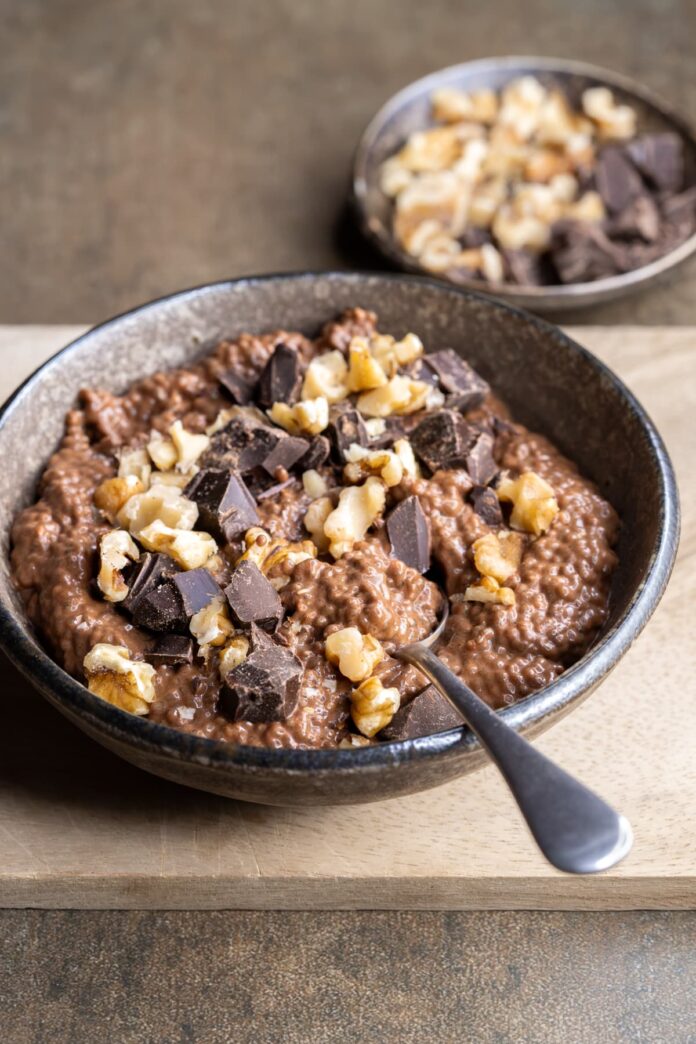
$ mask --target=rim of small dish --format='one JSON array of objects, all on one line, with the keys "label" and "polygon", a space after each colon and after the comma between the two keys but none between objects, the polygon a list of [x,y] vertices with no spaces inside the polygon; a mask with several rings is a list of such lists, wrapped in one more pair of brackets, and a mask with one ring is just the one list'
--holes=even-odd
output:
[{"label": "rim of small dish", "polygon": [[[26,378],[0,408],[0,447],[5,423],[35,385],[45,379],[65,356],[109,328],[162,306],[205,296],[209,292],[271,283],[310,283],[318,279],[354,283],[357,289],[362,279],[428,284],[439,291],[477,300],[479,306],[503,311],[531,323],[545,336],[553,336],[563,350],[582,356],[624,398],[640,420],[654,454],[660,479],[660,529],[646,574],[620,618],[603,634],[584,656],[553,683],[500,712],[508,725],[521,730],[557,713],[591,690],[613,667],[642,630],[660,600],[672,570],[679,536],[679,502],[675,476],[667,450],[651,419],[627,387],[604,363],[552,324],[511,304],[433,279],[399,273],[303,272],[240,277],[206,284],[165,295],[117,315],[91,328],[54,354]],[[473,750],[479,744],[467,726],[411,740],[385,742],[362,748],[267,748],[232,744],[226,741],[201,738],[123,711],[96,696],[59,666],[23,624],[3,595],[0,599],[0,646],[12,662],[49,698],[65,706],[100,731],[104,731],[137,748],[204,765],[299,774],[319,774],[359,770],[378,771],[385,766],[440,755],[459,746]]]}]

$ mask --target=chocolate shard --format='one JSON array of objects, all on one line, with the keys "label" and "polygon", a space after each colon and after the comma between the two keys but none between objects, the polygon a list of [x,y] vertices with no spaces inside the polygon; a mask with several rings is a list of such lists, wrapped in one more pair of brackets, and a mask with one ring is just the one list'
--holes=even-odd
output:
[{"label": "chocolate shard", "polygon": [[206,607],[213,599],[222,595],[222,590],[206,568],[197,568],[181,572],[174,576],[171,581],[179,596],[184,614],[187,619]]},{"label": "chocolate shard", "polygon": [[229,395],[234,403],[241,406],[249,404],[253,399],[256,380],[248,380],[241,376],[237,371],[231,369],[221,373],[218,377],[218,381]]},{"label": "chocolate shard", "polygon": [[276,591],[253,562],[247,560],[241,562],[234,571],[229,584],[224,590],[231,612],[233,622],[239,627],[249,627],[253,622],[267,631],[276,630],[282,615],[282,604]]},{"label": "chocolate shard", "polygon": [[275,497],[283,490],[287,488],[298,484],[298,480],[296,476],[292,475],[281,482],[276,483],[262,490],[257,493],[257,500],[260,502],[271,497]]},{"label": "chocolate shard", "polygon": [[192,638],[181,635],[167,634],[159,638],[153,648],[145,654],[145,659],[154,666],[166,665],[175,666],[193,663],[194,645]]},{"label": "chocolate shard", "polygon": [[587,282],[617,274],[623,268],[623,260],[618,246],[610,241],[604,232],[597,226],[586,223],[563,221],[555,225],[551,251],[551,257],[560,281],[565,284]]},{"label": "chocolate shard", "polygon": [[269,638],[266,643],[260,642],[244,661],[226,675],[220,693],[220,710],[234,721],[247,721],[256,723],[287,720],[296,706],[304,668],[299,659],[286,648],[278,645]]},{"label": "chocolate shard", "polygon": [[296,349],[279,342],[275,348],[260,377],[256,393],[256,400],[262,407],[269,408],[276,402],[293,403],[297,400],[302,380],[300,362]]},{"label": "chocolate shard", "polygon": [[200,466],[232,470],[245,474],[262,465],[265,460],[285,433],[251,417],[234,417],[212,437],[210,445],[200,460]]},{"label": "chocolate shard", "polygon": [[684,150],[682,138],[675,133],[668,132],[645,135],[630,142],[626,147],[626,152],[641,174],[658,190],[677,191],[682,187],[684,175]]},{"label": "chocolate shard", "polygon": [[431,554],[430,532],[428,522],[420,504],[419,497],[414,495],[407,498],[394,508],[386,520],[386,527],[391,546],[392,555],[420,573],[424,573],[430,568]]},{"label": "chocolate shard", "polygon": [[308,448],[308,441],[303,438],[283,434],[271,451],[263,460],[262,467],[274,478],[279,468],[289,470],[306,455]]},{"label": "chocolate shard", "polygon": [[175,587],[172,578],[156,587],[152,588],[137,599],[132,611],[133,622],[139,627],[155,632],[181,632],[186,633],[188,629],[188,619],[184,610],[179,592]]},{"label": "chocolate shard", "polygon": [[132,612],[137,601],[145,594],[154,589],[179,572],[179,568],[170,556],[159,553],[142,552],[139,561],[130,568],[125,578],[130,591],[127,596],[119,605],[128,612]]},{"label": "chocolate shard", "polygon": [[493,457],[493,447],[494,441],[492,436],[486,432],[479,432],[466,450],[465,459],[465,467],[475,485],[484,486],[492,480],[498,471],[498,467]]},{"label": "chocolate shard", "polygon": [[317,435],[313,437],[305,454],[298,462],[298,469],[303,472],[308,470],[317,469],[326,462],[329,456],[331,446],[328,438],[322,435]]},{"label": "chocolate shard", "polygon": [[534,287],[546,285],[554,280],[554,274],[545,254],[540,254],[524,249],[502,251],[508,278],[517,285]]},{"label": "chocolate shard", "polygon": [[351,406],[339,405],[331,408],[330,417],[329,431],[338,460],[342,463],[346,461],[346,452],[353,443],[366,447],[369,443],[369,437],[363,420],[359,412]]},{"label": "chocolate shard", "polygon": [[653,198],[646,193],[635,198],[628,207],[607,224],[606,230],[608,235],[613,238],[640,238],[648,242],[654,242],[658,238],[660,231],[660,216],[658,208]]},{"label": "chocolate shard", "polygon": [[501,526],[503,520],[501,507],[496,494],[494,490],[487,486],[475,485],[468,495],[474,511],[486,525],[493,527]]},{"label": "chocolate shard", "polygon": [[694,216],[696,209],[696,185],[679,193],[662,198],[662,210],[664,215],[667,219],[680,222],[682,221],[693,222]]},{"label": "chocolate shard", "polygon": [[445,731],[462,726],[463,720],[460,714],[436,688],[431,685],[398,710],[390,723],[378,735],[378,739],[386,741],[396,741],[412,739]]},{"label": "chocolate shard", "polygon": [[259,518],[254,499],[240,475],[232,471],[216,468],[202,468],[184,489],[184,496],[198,504],[200,525],[214,536],[230,542],[238,538],[252,526],[258,524]]},{"label": "chocolate shard", "polygon": [[489,386],[453,349],[444,349],[435,353],[428,354],[424,358],[425,363],[438,375],[439,381],[444,391],[457,396],[461,402],[460,409],[471,409],[481,404],[489,391]]},{"label": "chocolate shard", "polygon": [[407,365],[402,368],[403,373],[413,379],[427,383],[434,387],[439,386],[439,378],[434,368],[428,364],[428,356],[422,356],[413,362]]},{"label": "chocolate shard", "polygon": [[477,433],[464,419],[460,414],[452,410],[443,409],[427,416],[422,420],[411,434],[410,439],[413,450],[424,463],[433,471],[443,468],[465,466],[467,453]]},{"label": "chocolate shard", "polygon": [[601,152],[597,162],[596,173],[597,189],[608,211],[612,214],[618,214],[626,208],[634,198],[643,192],[643,183],[634,166],[620,146],[607,146]]}]

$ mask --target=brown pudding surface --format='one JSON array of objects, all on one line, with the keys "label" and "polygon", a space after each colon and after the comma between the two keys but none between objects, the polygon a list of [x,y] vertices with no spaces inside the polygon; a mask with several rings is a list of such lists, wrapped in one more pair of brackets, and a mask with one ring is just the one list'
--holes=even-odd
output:
[{"label": "brown pudding surface", "polygon": [[[522,534],[523,552],[518,571],[504,583],[515,592],[514,606],[463,601],[465,589],[477,581],[471,546],[481,536],[510,526],[487,526],[469,501],[473,482],[463,467],[427,473],[386,490],[387,511],[413,493],[418,497],[430,530],[433,564],[451,600],[451,618],[440,650],[446,662],[492,706],[501,708],[548,684],[587,649],[607,617],[618,519],[612,508],[549,441],[511,422],[504,407],[491,395],[465,418],[495,432],[494,457],[499,470],[514,475],[531,470],[551,484],[560,510],[542,535]],[[83,658],[97,642],[125,646],[139,660],[152,647],[153,635],[134,626],[122,609],[104,600],[95,587],[99,539],[113,527],[92,502],[99,483],[116,474],[119,450],[146,444],[152,430],[164,432],[179,418],[188,431],[203,432],[231,402],[216,378],[230,368],[249,381],[258,377],[278,343],[295,348],[303,366],[315,355],[330,350],[346,351],[352,337],[372,335],[377,319],[358,308],[327,324],[317,341],[285,331],[222,342],[211,356],[190,368],[157,374],[135,383],[122,397],[98,390],[82,390],[78,406],[67,415],[65,435],[41,478],[37,502],[19,514],[12,531],[14,579],[37,631],[58,662],[70,673],[83,680]],[[384,684],[398,686],[403,704],[426,686],[416,670],[402,667],[388,655],[394,646],[425,637],[435,626],[443,598],[439,586],[392,554],[382,519],[353,548],[335,561],[328,553],[286,569],[288,583],[279,591],[285,613],[277,635],[301,660],[303,671],[297,703],[285,721],[233,721],[220,705],[221,680],[216,655],[196,656],[191,664],[156,667],[150,719],[203,737],[271,747],[324,747],[338,744],[349,729],[351,683],[324,656],[324,641],[331,632],[352,626],[381,642],[387,655],[374,671]],[[274,536],[296,541],[309,539],[302,520],[311,501],[298,475],[277,493],[258,500],[259,525]],[[222,543],[212,571],[222,585],[228,582],[242,545]],[[341,469],[327,464],[319,468],[332,486],[340,483]]]}]

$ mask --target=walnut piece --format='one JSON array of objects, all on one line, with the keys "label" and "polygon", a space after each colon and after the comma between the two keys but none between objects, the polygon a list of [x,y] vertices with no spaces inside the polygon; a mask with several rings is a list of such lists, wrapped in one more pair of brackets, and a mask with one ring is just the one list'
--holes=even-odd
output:
[{"label": "walnut piece", "polygon": [[[350,550],[355,543],[363,539],[369,528],[383,513],[386,501],[384,484],[378,477],[369,477],[363,485],[346,487],[341,492],[338,505],[328,516],[324,524],[324,535],[329,539],[329,550],[333,557],[337,559]],[[320,499],[313,504],[322,504]]]},{"label": "walnut piece", "polygon": [[302,482],[305,493],[314,500],[327,494],[329,487],[327,481],[316,469],[310,469],[302,473]]},{"label": "walnut piece", "polygon": [[219,657],[219,669],[220,673],[223,678],[231,671],[245,660],[248,654],[250,644],[248,638],[240,634],[232,637],[221,651]]},{"label": "walnut piece", "polygon": [[145,662],[133,661],[127,648],[98,642],[85,656],[83,664],[89,690],[108,702],[124,710],[137,715],[147,715],[150,703],[154,700],[155,693],[153,681],[155,674],[155,668]]},{"label": "walnut piece", "polygon": [[212,599],[210,603],[191,617],[189,624],[189,630],[200,646],[222,646],[235,631],[229,617],[226,603],[221,596]]},{"label": "walnut piece", "polygon": [[213,537],[204,532],[171,527],[157,519],[138,532],[138,539],[148,551],[161,552],[169,555],[184,570],[201,568],[217,550],[217,545]]},{"label": "walnut piece", "polygon": [[361,683],[351,694],[351,714],[353,721],[360,733],[370,738],[390,723],[400,704],[400,694],[397,688],[385,688],[378,677],[370,677]]},{"label": "walnut piece", "polygon": [[145,490],[149,484],[152,469],[150,459],[145,448],[124,450],[120,453],[119,458],[118,477],[136,476],[141,482]]},{"label": "walnut piece", "polygon": [[139,540],[141,531],[155,521],[159,521],[170,527],[182,530],[192,530],[198,518],[198,507],[196,503],[183,496],[180,488],[159,483],[156,477],[148,490],[130,497],[117,514],[118,523],[128,530]]},{"label": "walnut piece", "polygon": [[338,745],[339,749],[352,749],[371,746],[373,745],[367,737],[353,733],[350,733],[342,739]]},{"label": "walnut piece", "polygon": [[402,375],[395,375],[383,386],[364,393],[357,399],[357,407],[360,413],[368,417],[386,417],[392,414],[408,414],[422,409],[425,405],[431,386],[425,382],[414,380]]},{"label": "walnut piece", "polygon": [[635,136],[637,116],[635,110],[630,106],[617,104],[612,91],[608,88],[599,86],[585,90],[582,95],[582,104],[583,110],[597,126],[601,137],[608,139],[615,139],[624,140]]},{"label": "walnut piece", "polygon": [[313,399],[305,399],[292,406],[282,402],[275,402],[268,412],[268,416],[277,424],[293,435],[317,435],[329,425],[329,404],[327,399],[323,394]]},{"label": "walnut piece", "polygon": [[534,472],[523,472],[516,480],[504,475],[501,479],[496,490],[499,501],[512,502],[513,508],[510,519],[511,527],[537,535],[547,531],[558,512],[559,508],[553,489],[546,481]]},{"label": "walnut piece", "polygon": [[398,485],[401,481],[403,476],[403,465],[396,452],[389,450],[369,450],[353,442],[345,454],[348,463],[344,467],[343,476],[347,484],[358,484],[368,477],[374,475],[380,476],[388,488]]},{"label": "walnut piece", "polygon": [[455,88],[441,88],[433,92],[431,97],[432,115],[435,120],[448,123],[468,120],[483,123],[491,123],[495,121],[498,111],[498,98],[495,92],[488,88],[468,92]]},{"label": "walnut piece", "polygon": [[378,388],[387,383],[387,377],[382,367],[372,353],[367,339],[362,337],[353,337],[350,343],[349,354],[348,386],[351,392],[358,392]]},{"label": "walnut piece", "polygon": [[517,533],[501,532],[497,534],[489,533],[474,541],[472,548],[475,566],[481,574],[502,583],[516,572],[521,562],[523,545],[521,536]]},{"label": "walnut piece", "polygon": [[209,435],[191,433],[184,429],[181,421],[177,421],[169,428],[169,433],[177,454],[176,466],[179,471],[184,472],[188,471],[209,446],[210,440]]},{"label": "walnut piece", "polygon": [[302,399],[314,399],[323,397],[331,404],[341,401],[349,395],[348,383],[348,365],[345,358],[339,350],[334,350],[318,356],[311,361],[306,372],[302,388]]},{"label": "walnut piece", "polygon": [[515,595],[512,589],[501,586],[496,580],[489,576],[484,576],[475,584],[467,587],[463,596],[465,601],[499,604],[510,606],[515,606]]},{"label": "walnut piece", "polygon": [[330,542],[324,531],[325,524],[334,509],[333,501],[325,495],[313,501],[309,507],[304,517],[304,524],[319,552],[323,553],[328,551]]},{"label": "walnut piece", "polygon": [[381,643],[371,635],[363,635],[357,627],[346,627],[330,634],[325,641],[325,654],[328,661],[337,666],[340,672],[351,681],[359,682],[371,676],[377,664],[383,660],[385,654]]},{"label": "walnut piece", "polygon": [[121,572],[130,561],[137,562],[140,556],[140,551],[130,535],[127,531],[117,529],[104,534],[101,539],[99,547],[100,559],[100,569],[97,579],[97,583],[106,600],[114,603],[122,601],[126,598],[129,589],[122,576]]},{"label": "walnut piece", "polygon": [[104,480],[96,489],[94,495],[94,503],[106,516],[113,523],[122,507],[135,495],[145,491],[146,485],[138,476],[132,474],[123,476],[114,477]]}]

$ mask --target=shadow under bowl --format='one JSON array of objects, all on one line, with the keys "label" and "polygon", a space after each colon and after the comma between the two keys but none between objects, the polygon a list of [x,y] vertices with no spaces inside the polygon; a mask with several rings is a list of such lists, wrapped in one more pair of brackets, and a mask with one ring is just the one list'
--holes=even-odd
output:
[{"label": "shadow under bowl", "polygon": [[133,764],[168,779],[233,798],[278,805],[358,803],[392,797],[434,787],[480,766],[486,759],[469,729],[462,728],[428,737],[359,749],[281,750],[239,746],[198,738],[126,713],[96,697],[55,663],[33,632],[11,580],[9,564],[10,529],[17,512],[33,500],[39,476],[63,432],[64,418],[80,387],[93,385],[122,393],[132,382],[159,369],[189,364],[224,338],[246,331],[301,330],[310,335],[342,309],[358,305],[378,312],[381,327],[399,336],[414,330],[431,350],[452,346],[490,381],[521,422],[546,434],[593,479],[622,516],[622,524],[610,618],[592,649],[553,684],[501,712],[509,724],[535,736],[586,697],[611,670],[643,628],[659,601],[672,567],[678,541],[679,509],[673,470],[660,436],[635,398],[601,362],[552,325],[488,298],[413,276],[327,273],[268,276],[224,282],[185,291],[143,306],[98,326],[55,355],[23,384],[0,411],[0,453],[4,464],[0,489],[0,646],[47,700],[87,734]]},{"label": "shadow under bowl", "polygon": [[[630,104],[637,112],[639,133],[674,131],[683,139],[685,154],[685,188],[696,186],[696,133],[690,124],[640,84],[622,75],[584,63],[562,59],[527,56],[491,58],[473,61],[440,70],[412,83],[390,98],[374,117],[364,132],[356,150],[352,178],[352,207],[361,230],[385,258],[399,269],[434,277],[398,244],[391,230],[392,202],[380,189],[379,171],[382,163],[399,149],[413,132],[431,125],[430,98],[433,91],[445,87],[455,87],[466,91],[484,88],[500,89],[518,76],[533,75],[546,85],[559,85],[577,103],[583,91],[589,87],[608,86],[621,104]],[[512,304],[540,313],[558,313],[620,298],[662,277],[696,251],[695,233],[675,248],[651,263],[628,272],[590,282],[536,287],[511,284],[492,284],[476,278],[457,278],[456,285],[495,296]]]}]

